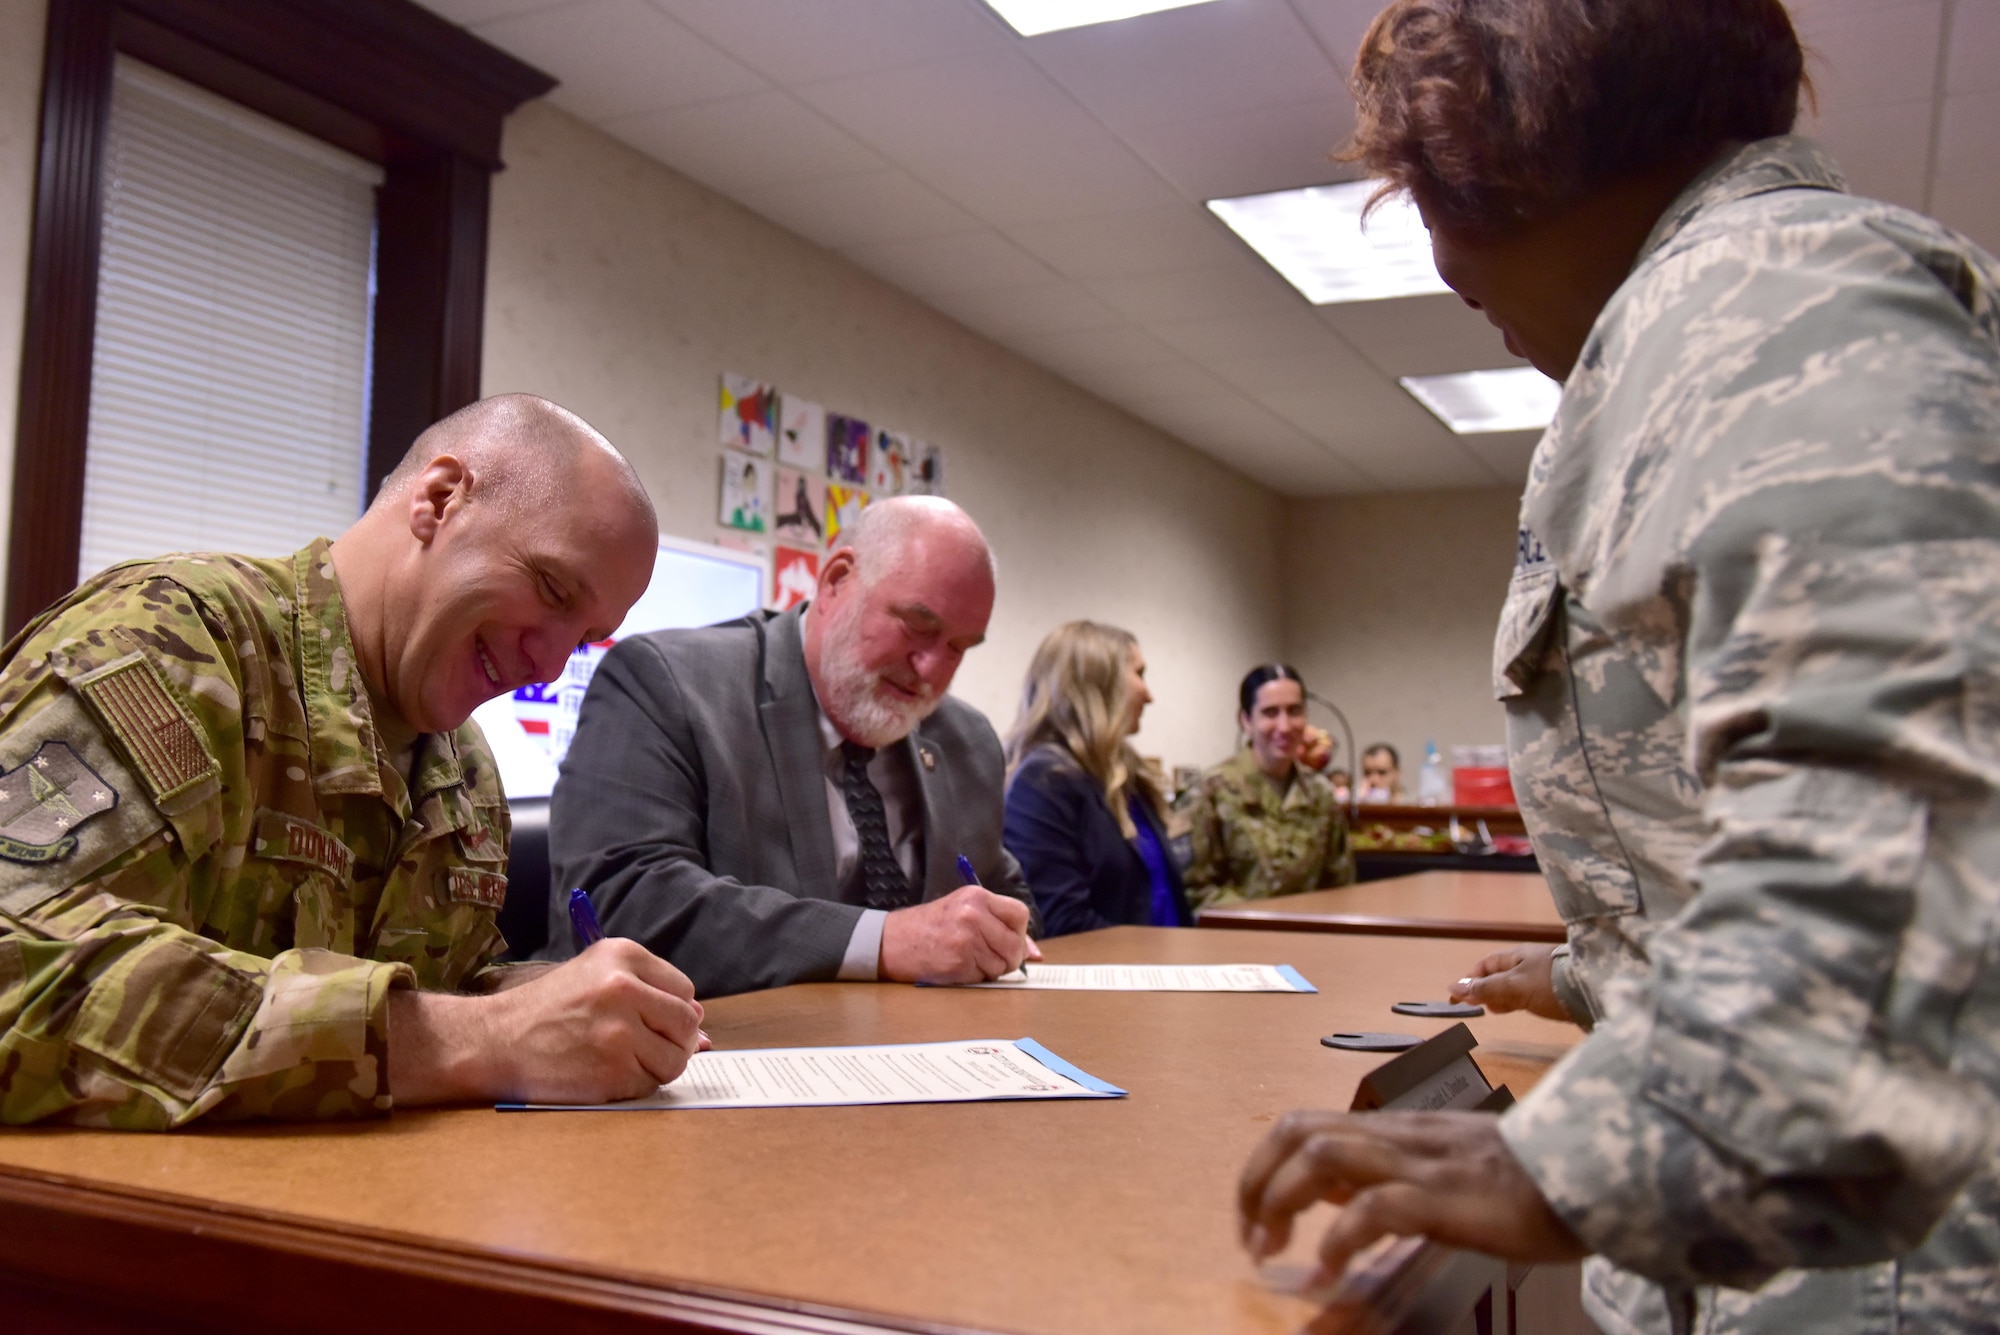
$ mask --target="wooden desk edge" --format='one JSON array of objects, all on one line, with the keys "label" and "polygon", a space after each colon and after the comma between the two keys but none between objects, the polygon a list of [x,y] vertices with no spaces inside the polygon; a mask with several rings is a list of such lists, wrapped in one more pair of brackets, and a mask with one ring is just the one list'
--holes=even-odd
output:
[{"label": "wooden desk edge", "polygon": [[350,1331],[384,1324],[393,1329],[434,1323],[491,1332],[602,1331],[734,1332],[738,1335],[858,1335],[862,1332],[898,1332],[907,1335],[979,1335],[968,1328],[572,1267],[541,1259],[454,1247],[431,1240],[109,1187],[60,1175],[0,1164],[0,1235],[11,1239],[0,1261],[0,1301],[18,1316],[81,1317],[85,1310],[116,1324],[121,1314],[172,1312],[208,1329]]},{"label": "wooden desk edge", "polygon": [[1198,912],[1196,926],[1220,929],[1281,930],[1313,932],[1557,943],[1567,940],[1566,928],[1559,924],[1536,924],[1414,918],[1353,914],[1313,914],[1230,906]]}]

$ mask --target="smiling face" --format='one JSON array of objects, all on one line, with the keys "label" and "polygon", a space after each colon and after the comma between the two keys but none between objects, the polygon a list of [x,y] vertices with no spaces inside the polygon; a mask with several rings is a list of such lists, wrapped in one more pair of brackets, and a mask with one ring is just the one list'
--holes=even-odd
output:
[{"label": "smiling face", "polygon": [[449,455],[426,467],[411,487],[410,524],[419,544],[392,578],[392,594],[384,626],[385,692],[400,714],[421,732],[449,730],[464,722],[479,704],[525,685],[557,679],[577,645],[609,637],[650,580],[656,541],[649,524],[609,484],[610,468],[593,459],[581,461],[564,502],[514,507],[487,498],[471,472]]},{"label": "smiling face", "polygon": [[1258,688],[1251,711],[1240,715],[1239,722],[1248,735],[1259,769],[1273,778],[1282,778],[1290,773],[1295,762],[1306,726],[1306,708],[1303,687],[1297,680],[1281,679],[1267,682]]},{"label": "smiling face", "polygon": [[969,526],[927,524],[875,558],[876,568],[862,569],[852,548],[837,550],[824,567],[807,622],[805,656],[819,702],[842,735],[862,745],[880,748],[904,737],[941,702],[965,653],[983,641],[994,599],[994,583],[984,544]]}]

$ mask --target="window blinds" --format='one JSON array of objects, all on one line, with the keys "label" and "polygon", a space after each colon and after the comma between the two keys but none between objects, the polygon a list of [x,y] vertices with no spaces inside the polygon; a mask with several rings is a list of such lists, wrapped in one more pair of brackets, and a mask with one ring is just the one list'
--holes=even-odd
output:
[{"label": "window blinds", "polygon": [[377,167],[122,56],[117,66],[104,166],[104,214],[79,574],[85,577],[117,561],[189,549],[277,555],[341,531],[359,514],[364,493]]}]

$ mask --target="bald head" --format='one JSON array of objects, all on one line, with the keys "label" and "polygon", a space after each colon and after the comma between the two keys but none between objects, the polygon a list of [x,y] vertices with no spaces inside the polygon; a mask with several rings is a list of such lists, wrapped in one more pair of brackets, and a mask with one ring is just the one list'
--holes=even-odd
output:
[{"label": "bald head", "polygon": [[487,397],[455,412],[423,431],[382,485],[370,509],[401,508],[413,483],[441,456],[456,458],[477,480],[475,494],[479,500],[511,510],[567,504],[586,491],[591,504],[629,506],[633,522],[656,532],[657,520],[650,498],[632,466],[608,440],[579,416],[550,401],[531,394],[513,393]]},{"label": "bald head", "polygon": [[888,572],[923,558],[983,564],[989,583],[997,577],[997,565],[979,528],[962,508],[940,497],[914,496],[882,499],[864,509],[858,521],[842,535],[841,546],[853,549],[856,567],[864,582],[871,584]]},{"label": "bald head", "polygon": [[562,673],[575,646],[610,636],[651,579],[658,534],[653,506],[631,465],[581,417],[536,396],[512,393],[475,403],[426,430],[386,481],[368,511],[334,544],[333,555],[362,675],[378,699],[419,732],[456,727],[483,701],[533,682],[551,681]]},{"label": "bald head", "polygon": [[995,594],[995,564],[981,532],[961,508],[938,497],[906,497],[883,500],[867,508],[826,561],[805,629],[804,657],[818,700],[829,718],[846,739],[870,747],[884,746],[908,734],[944,698],[964,653],[983,641]]}]

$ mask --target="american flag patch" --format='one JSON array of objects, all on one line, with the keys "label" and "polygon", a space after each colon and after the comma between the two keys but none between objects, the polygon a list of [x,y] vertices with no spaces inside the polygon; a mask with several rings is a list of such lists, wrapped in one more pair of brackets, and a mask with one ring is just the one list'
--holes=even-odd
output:
[{"label": "american flag patch", "polygon": [[72,682],[129,755],[156,802],[168,799],[209,777],[217,768],[190,719],[173,697],[154,666],[138,652]]}]

